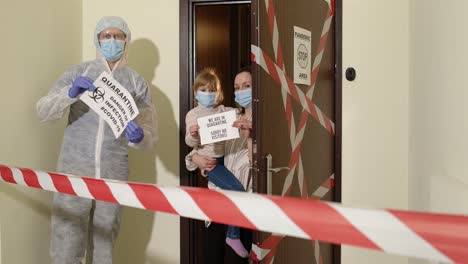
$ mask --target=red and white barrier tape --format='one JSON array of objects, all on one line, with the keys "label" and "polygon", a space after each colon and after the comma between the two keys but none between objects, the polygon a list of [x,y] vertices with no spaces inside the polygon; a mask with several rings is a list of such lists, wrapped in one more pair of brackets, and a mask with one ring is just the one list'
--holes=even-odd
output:
[{"label": "red and white barrier tape", "polygon": [[[303,104],[303,109],[299,124],[299,128],[296,132],[296,124],[292,109],[292,102],[287,90],[283,88],[281,90],[286,119],[288,126],[290,141],[292,148],[291,156],[289,166],[290,170],[284,182],[282,196],[288,196],[292,186],[294,175],[297,174],[299,187],[302,198],[307,198],[308,193],[307,186],[307,181],[304,175],[301,153],[300,151],[309,115],[306,110],[307,106]],[[324,0],[328,5],[327,12],[324,23],[311,74],[311,84],[306,95],[310,100],[312,100],[321,63],[331,25],[332,19],[334,15],[334,0]],[[273,0],[264,0],[267,15],[268,19],[276,63],[281,71],[286,75],[285,68],[277,23],[275,8]],[[266,257],[266,263],[273,263],[276,250],[279,244],[284,237],[272,233],[264,242],[259,245],[253,244],[252,257],[257,260],[262,260]],[[322,257],[318,241],[313,241],[314,252],[317,263],[321,263]],[[323,117],[317,120],[325,127]],[[252,53],[253,61],[256,61],[255,49]],[[271,64],[269,68],[275,68]]]},{"label": "red and white barrier tape", "polygon": [[81,177],[2,166],[0,168],[0,179],[5,182],[129,206],[139,208],[170,213],[201,220],[206,220],[306,239],[313,239],[336,244],[343,244],[383,251],[387,253],[430,259],[439,261],[464,263],[468,258],[468,217],[464,216],[409,212],[393,210],[377,210],[348,208],[338,204],[284,197],[270,196],[240,192],[217,191],[200,188],[168,187],[160,187],[148,184],[132,183]]},{"label": "red and white barrier tape", "polygon": [[[276,252],[277,248],[280,243],[285,237],[284,235],[272,234],[266,238],[260,245],[252,244],[252,249],[251,253],[254,260],[260,261],[266,258],[266,263],[273,263],[274,256]],[[311,195],[310,199],[317,200],[322,199],[334,186],[334,175],[332,175]],[[317,264],[322,262],[318,261],[323,257],[320,253],[320,246],[318,241],[312,241]]]},{"label": "red and white barrier tape", "polygon": [[319,107],[314,104],[312,100],[307,97],[293,82],[281,69],[278,65],[271,60],[269,56],[265,53],[258,47],[254,45],[251,45],[252,57],[255,61],[258,64],[277,82],[280,84],[282,89],[287,91],[289,95],[298,102],[304,107],[308,114],[313,116],[331,135],[335,135],[335,126],[331,119],[326,116]]}]

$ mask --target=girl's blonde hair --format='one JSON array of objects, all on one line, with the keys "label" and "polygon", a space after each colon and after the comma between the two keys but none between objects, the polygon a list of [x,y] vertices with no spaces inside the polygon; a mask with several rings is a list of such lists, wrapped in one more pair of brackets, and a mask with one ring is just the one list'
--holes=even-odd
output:
[{"label": "girl's blonde hair", "polygon": [[193,91],[195,95],[200,87],[204,87],[215,88],[216,92],[216,96],[215,107],[220,105],[223,103],[224,97],[220,79],[216,72],[214,68],[206,68],[202,70],[202,71],[198,73],[195,79],[193,87]]}]

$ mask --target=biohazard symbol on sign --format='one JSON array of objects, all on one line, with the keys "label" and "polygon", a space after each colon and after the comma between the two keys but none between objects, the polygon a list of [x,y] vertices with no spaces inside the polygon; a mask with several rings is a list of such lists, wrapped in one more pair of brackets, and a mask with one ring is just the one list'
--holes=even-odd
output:
[{"label": "biohazard symbol on sign", "polygon": [[103,89],[100,87],[96,87],[96,88],[91,95],[88,96],[95,101],[97,103],[102,103],[104,100],[104,96],[105,94],[104,89]]}]

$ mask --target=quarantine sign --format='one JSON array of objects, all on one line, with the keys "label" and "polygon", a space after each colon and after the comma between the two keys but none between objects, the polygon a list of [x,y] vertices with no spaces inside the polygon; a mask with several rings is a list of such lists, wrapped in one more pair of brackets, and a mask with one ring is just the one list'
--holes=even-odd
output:
[{"label": "quarantine sign", "polygon": [[139,113],[138,109],[131,94],[118,82],[109,74],[107,72],[103,72],[93,83],[96,88],[96,91],[87,91],[80,96],[80,99],[96,112],[100,117],[104,119],[111,128],[115,137],[118,138],[125,129],[129,121],[133,120]]},{"label": "quarantine sign", "polygon": [[200,128],[199,130],[201,145],[203,145],[232,139],[239,138],[239,129],[232,126],[234,122],[237,119],[235,110],[231,110],[233,111],[229,111],[213,115],[205,116],[197,119],[198,124]]}]

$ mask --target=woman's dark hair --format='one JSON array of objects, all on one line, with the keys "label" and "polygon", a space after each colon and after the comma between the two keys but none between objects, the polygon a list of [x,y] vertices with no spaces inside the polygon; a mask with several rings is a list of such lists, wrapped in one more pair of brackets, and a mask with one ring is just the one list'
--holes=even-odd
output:
[{"label": "woman's dark hair", "polygon": [[236,73],[236,75],[243,72],[247,72],[251,74],[252,74],[251,68],[250,65],[245,66],[241,67],[239,71]]}]

